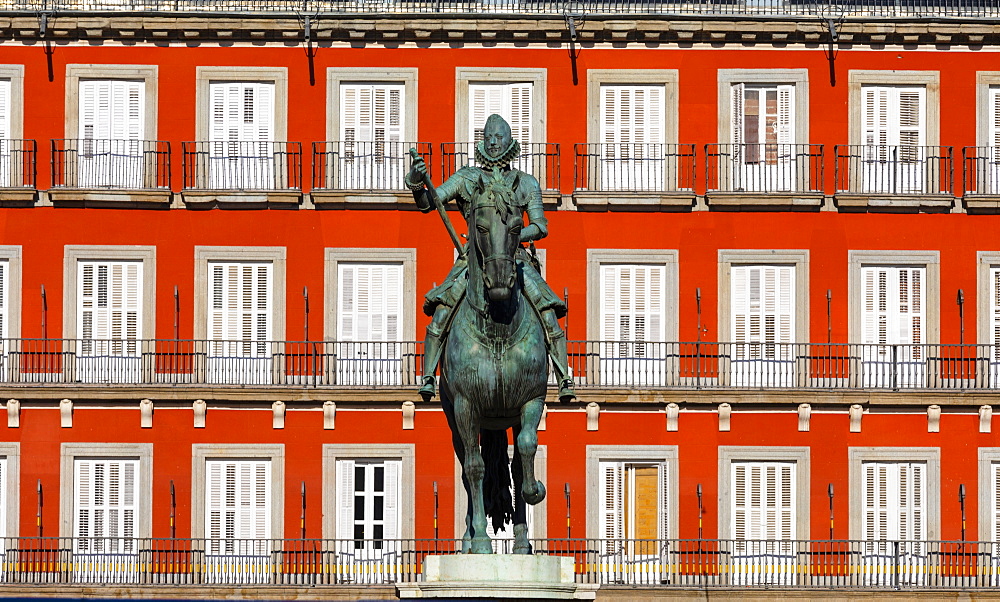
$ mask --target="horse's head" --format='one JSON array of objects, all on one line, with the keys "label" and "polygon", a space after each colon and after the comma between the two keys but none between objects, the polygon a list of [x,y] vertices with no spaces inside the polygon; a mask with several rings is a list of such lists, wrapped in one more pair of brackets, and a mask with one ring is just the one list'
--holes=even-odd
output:
[{"label": "horse's head", "polygon": [[495,172],[491,178],[480,182],[480,194],[472,212],[470,228],[481,265],[484,285],[490,301],[508,301],[516,281],[515,252],[518,246],[523,222],[521,208],[515,204],[513,193],[517,184],[517,172],[507,175]]}]

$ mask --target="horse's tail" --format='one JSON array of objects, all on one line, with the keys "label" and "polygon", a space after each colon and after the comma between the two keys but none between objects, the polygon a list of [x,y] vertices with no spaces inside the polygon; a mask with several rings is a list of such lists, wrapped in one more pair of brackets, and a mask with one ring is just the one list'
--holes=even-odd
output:
[{"label": "horse's tail", "polygon": [[508,446],[506,430],[492,430],[482,429],[480,433],[481,452],[485,465],[485,473],[483,485],[483,497],[486,514],[491,521],[495,532],[501,531],[506,523],[512,522],[514,509],[511,494],[511,488],[510,463],[507,451]]}]

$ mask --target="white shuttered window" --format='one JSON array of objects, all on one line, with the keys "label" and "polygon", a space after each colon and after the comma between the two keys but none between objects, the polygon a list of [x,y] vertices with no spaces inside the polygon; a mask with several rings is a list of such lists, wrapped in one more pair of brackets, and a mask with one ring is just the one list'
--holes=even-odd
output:
[{"label": "white shuttered window", "polygon": [[862,86],[863,108],[862,139],[866,145],[886,145],[921,146],[925,145],[926,127],[926,89],[922,86],[873,86]]},{"label": "white shuttered window", "polygon": [[863,496],[864,527],[863,533],[865,540],[925,540],[927,531],[926,519],[926,462],[862,462],[864,479]]},{"label": "white shuttered window", "polygon": [[997,154],[997,148],[1000,147],[1000,86],[991,86],[988,90],[988,117],[989,121],[988,144],[994,149],[992,157],[994,162],[1000,160]]},{"label": "white shuttered window", "polygon": [[738,343],[793,343],[795,339],[795,266],[748,265],[744,266],[733,266],[731,270],[731,289],[732,341]]},{"label": "white shuttered window", "polygon": [[499,114],[510,124],[512,137],[520,142],[523,151],[527,151],[529,145],[532,141],[531,123],[532,119],[532,83],[473,83],[469,85],[470,105],[469,132],[469,142],[477,142],[483,139],[484,126],[490,114]]},{"label": "white shuttered window", "polygon": [[12,83],[10,79],[0,79],[0,140],[6,140],[11,138],[11,132],[12,128],[11,115],[13,109],[12,104]]},{"label": "white shuttered window", "polygon": [[863,344],[920,344],[924,342],[924,284],[926,280],[926,267],[865,266],[861,268],[864,290],[863,319]]},{"label": "white shuttered window", "polygon": [[210,140],[214,142],[253,141],[268,141],[274,139],[274,94],[275,84],[271,82],[210,82],[211,117],[210,132]]},{"label": "white shuttered window", "polygon": [[340,121],[341,127],[340,140],[346,143],[355,142],[398,142],[402,140],[404,117],[404,84],[380,83],[378,84],[342,84],[340,90]]},{"label": "white shuttered window", "polygon": [[661,265],[627,265],[601,264],[601,341],[663,341],[665,336],[665,323],[666,267]]},{"label": "white shuttered window", "polygon": [[338,338],[343,341],[398,341],[401,337],[403,268],[401,264],[347,263],[339,263],[338,271],[340,297],[338,312]]},{"label": "white shuttered window", "polygon": [[145,136],[144,126],[145,120],[145,81],[98,79],[79,81],[79,126],[78,137],[84,139],[142,140]]},{"label": "white shuttered window", "polygon": [[795,540],[796,514],[795,494],[796,484],[796,464],[792,462],[758,461],[734,461],[731,469],[732,513],[732,535],[735,540]]},{"label": "white shuttered window", "polygon": [[[734,144],[762,145],[793,144],[795,140],[794,85],[755,85],[735,84],[732,88],[732,132]],[[747,148],[746,162],[758,161],[771,158],[763,156],[755,159],[751,156],[751,149]]]},{"label": "white shuttered window", "polygon": [[[608,461],[599,463],[602,492],[600,520],[600,536],[610,541],[605,545],[608,550],[621,549],[623,539],[636,540],[661,540],[669,537],[668,465],[662,462],[642,463]],[[646,548],[642,545],[631,548],[641,554]]]},{"label": "white shuttered window", "polygon": [[993,346],[993,360],[1000,360],[1000,267],[996,266],[990,266],[990,342]]},{"label": "white shuttered window", "polygon": [[[206,463],[206,482],[205,534],[211,540],[266,540],[271,538],[271,505],[272,501],[271,480],[271,461],[264,459],[208,459]],[[213,544],[212,550],[219,550],[218,544]]]},{"label": "white shuttered window", "polygon": [[[77,291],[79,338],[84,339],[137,341],[142,331],[142,297],[143,265],[142,261],[78,261]],[[137,348],[135,344],[127,346],[127,352],[135,353]]]},{"label": "white shuttered window", "polygon": [[2,539],[7,536],[7,520],[8,516],[9,494],[7,486],[8,470],[8,458],[4,456],[0,456],[0,552],[6,547]]},{"label": "white shuttered window", "polygon": [[1000,463],[993,461],[990,465],[990,502],[991,506],[990,510],[991,526],[990,535],[993,542],[1000,542]]},{"label": "white shuttered window", "polygon": [[384,549],[383,540],[392,540],[400,538],[401,520],[400,497],[402,464],[400,460],[348,460],[337,460],[337,478],[339,491],[337,539],[353,539],[355,548],[363,548],[362,540],[375,540],[371,545],[373,549]]},{"label": "white shuttered window", "polygon": [[12,83],[10,79],[0,79],[0,187],[12,186],[11,177],[12,161],[13,157],[11,144],[9,141],[12,135],[12,127],[11,114],[13,109],[12,104]]},{"label": "white shuttered window", "polygon": [[135,536],[136,523],[140,501],[138,487],[139,459],[128,459],[95,458],[91,459],[75,459],[74,464],[74,517],[73,536],[77,538],[77,549],[81,552],[110,550],[129,551],[134,544],[129,540]]},{"label": "white shuttered window", "polygon": [[10,262],[5,260],[0,260],[0,339],[4,339],[9,337],[9,314],[10,292]]},{"label": "white shuttered window", "polygon": [[273,264],[257,262],[210,262],[210,304],[208,332],[211,339],[217,341],[268,341],[272,336]]},{"label": "white shuttered window", "polygon": [[662,144],[665,140],[664,132],[665,90],[664,86],[648,85],[601,85],[601,142],[613,144]]}]

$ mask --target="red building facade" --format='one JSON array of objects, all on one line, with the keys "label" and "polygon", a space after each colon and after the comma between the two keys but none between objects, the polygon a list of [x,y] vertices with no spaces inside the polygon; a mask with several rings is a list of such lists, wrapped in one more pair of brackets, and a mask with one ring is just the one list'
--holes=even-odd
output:
[{"label": "red building facade", "polygon": [[[1000,446],[992,425],[1000,312],[1000,246],[993,157],[1000,142],[1000,71],[991,67],[1000,30],[984,21],[841,20],[833,55],[826,45],[831,32],[802,15],[744,22],[733,16],[678,18],[616,15],[575,22],[573,40],[562,17],[502,21],[488,17],[315,17],[307,40],[301,19],[224,14],[215,21],[192,14],[73,12],[50,16],[44,35],[36,18],[14,10],[6,18],[13,37],[0,47],[0,80],[7,82],[7,187],[0,191],[0,255],[4,262],[5,424],[0,423],[6,550],[26,549],[32,537],[59,537],[81,559],[80,538],[447,539],[456,535],[457,478],[447,425],[438,403],[421,403],[414,386],[425,325],[421,294],[443,279],[455,256],[436,217],[419,213],[400,184],[410,144],[424,152],[436,183],[461,164],[482,112],[507,111],[530,156],[523,165],[543,182],[550,235],[540,243],[548,283],[569,300],[568,336],[579,401],[564,406],[551,399],[539,443],[549,497],[533,516],[533,537],[597,539],[605,580],[663,585],[675,564],[623,540],[813,540],[997,541]],[[344,517],[345,472],[376,465],[400,490],[354,490],[398,513],[398,520]],[[119,505],[81,494],[86,470],[130,471],[137,500]],[[919,545],[892,558],[897,575],[939,575],[929,552]],[[87,531],[80,510],[129,512],[132,531]],[[231,494],[255,514],[213,526],[211,496]],[[781,584],[793,585],[805,562],[763,542]],[[347,277],[358,288],[380,282],[402,296],[366,289],[382,306],[348,307]],[[965,568],[985,588],[993,571]],[[378,582],[402,574],[381,565]],[[733,575],[753,573],[732,559]]]}]

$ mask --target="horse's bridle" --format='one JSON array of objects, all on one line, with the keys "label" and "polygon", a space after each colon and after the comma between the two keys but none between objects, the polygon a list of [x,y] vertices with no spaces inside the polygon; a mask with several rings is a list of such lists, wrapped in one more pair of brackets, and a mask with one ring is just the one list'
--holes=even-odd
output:
[{"label": "horse's bridle", "polygon": [[[494,253],[482,259],[484,267],[490,263],[496,261],[505,261],[512,264],[515,263],[514,257],[506,255],[507,254],[502,252],[500,253]],[[496,207],[496,203],[488,202],[481,202],[473,203],[470,213],[473,223],[475,219],[475,214],[479,209],[489,207]]]}]

